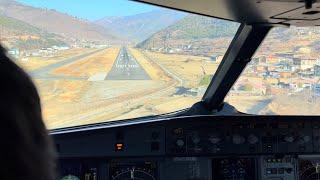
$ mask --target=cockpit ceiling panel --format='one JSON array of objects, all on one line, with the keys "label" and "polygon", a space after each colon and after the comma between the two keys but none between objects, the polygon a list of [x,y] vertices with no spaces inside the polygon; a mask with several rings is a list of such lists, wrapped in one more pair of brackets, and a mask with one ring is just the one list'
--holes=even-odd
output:
[{"label": "cockpit ceiling panel", "polygon": [[306,9],[304,1],[298,0],[135,0],[138,1],[161,6],[205,15],[234,21],[242,23],[251,24],[287,24],[299,26],[312,26],[319,25],[320,13],[320,4],[319,0],[314,2],[311,9]]}]

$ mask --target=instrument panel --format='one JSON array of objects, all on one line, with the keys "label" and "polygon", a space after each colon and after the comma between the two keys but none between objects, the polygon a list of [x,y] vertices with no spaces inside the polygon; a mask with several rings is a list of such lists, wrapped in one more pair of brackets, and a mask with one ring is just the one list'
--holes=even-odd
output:
[{"label": "instrument panel", "polygon": [[256,175],[255,169],[256,165],[256,162],[254,158],[220,158],[216,159],[213,159],[213,165],[212,163],[213,171],[212,169],[213,175],[213,179],[255,179]]},{"label": "instrument panel", "polygon": [[119,180],[134,179],[153,180],[157,180],[158,175],[157,174],[157,166],[156,162],[145,161],[139,162],[135,161],[137,162],[116,162],[110,163],[109,171],[110,173],[109,179],[112,180]]},{"label": "instrument panel", "polygon": [[92,180],[102,179],[121,180],[129,179],[164,180],[208,180],[212,179],[233,180],[249,180],[253,179],[270,180],[288,180],[292,179],[311,180],[320,179],[320,124],[315,117],[277,116],[202,116],[200,117],[187,117],[135,123],[124,125],[87,130],[53,134],[60,158],[60,166],[61,178]]},{"label": "instrument panel", "polygon": [[320,156],[316,156],[312,155],[308,156],[303,155],[299,156],[285,155],[281,157],[277,155],[267,155],[264,156],[230,157],[213,158],[209,157],[186,157],[158,158],[146,160],[144,158],[128,159],[110,159],[89,160],[61,160],[60,165],[60,179],[63,180],[162,180],[212,180],[274,180],[316,180],[320,179]]}]

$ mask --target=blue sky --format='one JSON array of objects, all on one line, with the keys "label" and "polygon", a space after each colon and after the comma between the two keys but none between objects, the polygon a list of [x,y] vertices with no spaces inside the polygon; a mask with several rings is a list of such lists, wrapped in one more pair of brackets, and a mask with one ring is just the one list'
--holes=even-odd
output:
[{"label": "blue sky", "polygon": [[19,2],[36,7],[46,8],[50,9],[54,9],[58,11],[82,18],[90,20],[97,20],[102,18],[106,16],[125,16],[137,14],[150,11],[156,9],[156,7],[139,3],[126,0],[16,0]]}]

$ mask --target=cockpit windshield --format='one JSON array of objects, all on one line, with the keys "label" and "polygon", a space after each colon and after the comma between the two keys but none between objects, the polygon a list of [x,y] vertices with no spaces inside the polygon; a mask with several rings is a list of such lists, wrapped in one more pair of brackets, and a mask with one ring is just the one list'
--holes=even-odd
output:
[{"label": "cockpit windshield", "polygon": [[101,1],[97,0],[83,1],[71,1],[57,0],[53,1],[31,0],[0,0],[0,8],[1,42],[7,49],[10,56],[30,74],[36,84],[41,96],[44,119],[49,129],[67,127],[167,113],[187,108],[201,99],[239,26],[237,23],[157,7],[124,0],[115,0]]},{"label": "cockpit windshield", "polygon": [[268,35],[249,64],[227,96],[226,101],[233,105],[240,111],[251,114],[259,114],[263,115],[267,114],[286,115],[320,115],[320,27],[293,27],[289,28],[277,27],[272,30]]}]

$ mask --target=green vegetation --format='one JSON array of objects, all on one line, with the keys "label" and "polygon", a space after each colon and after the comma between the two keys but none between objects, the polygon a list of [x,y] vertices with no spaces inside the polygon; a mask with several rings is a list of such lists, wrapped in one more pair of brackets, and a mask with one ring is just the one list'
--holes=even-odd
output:
[{"label": "green vegetation", "polygon": [[54,39],[29,39],[27,40],[17,40],[14,44],[14,46],[19,48],[22,49],[38,49],[42,48],[51,47],[55,45],[67,45],[62,41]]},{"label": "green vegetation", "polygon": [[1,28],[9,29],[10,30],[15,32],[24,33],[29,33],[37,34],[41,33],[41,31],[40,29],[30,25],[22,21],[12,18],[5,16],[0,16],[0,22]]},{"label": "green vegetation", "polygon": [[250,84],[245,84],[241,86],[240,85],[239,90],[244,91],[252,91],[253,90],[253,86]]},{"label": "green vegetation", "polygon": [[202,86],[208,86],[210,83],[213,76],[214,75],[204,75],[201,79],[199,85]]},{"label": "green vegetation", "polygon": [[[144,41],[136,45],[136,47],[146,49],[154,48],[158,49],[161,48],[165,49],[169,47],[172,48],[180,48],[182,47],[186,48],[191,48],[193,52],[195,52],[198,54],[208,55],[207,52],[203,51],[202,47],[207,46],[212,46],[209,41],[218,38],[230,38],[234,36],[240,24],[233,22],[196,15],[189,15],[172,25],[165,29],[160,31]],[[190,47],[186,46],[191,45]]]},{"label": "green vegetation", "polygon": [[[62,39],[57,35],[52,33],[48,33],[40,29],[22,21],[12,18],[5,16],[1,16],[0,14],[0,26],[2,33],[8,33],[3,35],[6,36],[12,36],[12,35],[16,36],[10,43],[13,47],[26,50],[31,49],[36,49],[54,46],[55,45],[66,45],[66,43],[59,39]],[[19,36],[34,36],[37,38],[19,38]]]},{"label": "green vegetation", "polygon": [[219,20],[207,17],[196,15],[190,15],[181,20],[177,23],[171,26],[166,30],[164,31],[168,31],[170,33],[178,32],[175,35],[177,39],[192,39],[213,38],[230,36],[234,36],[234,35],[238,28],[238,24],[233,22],[228,22],[223,20]]}]

